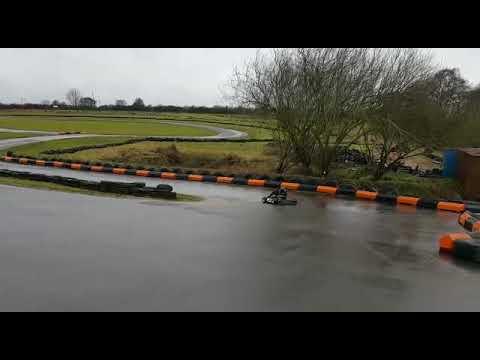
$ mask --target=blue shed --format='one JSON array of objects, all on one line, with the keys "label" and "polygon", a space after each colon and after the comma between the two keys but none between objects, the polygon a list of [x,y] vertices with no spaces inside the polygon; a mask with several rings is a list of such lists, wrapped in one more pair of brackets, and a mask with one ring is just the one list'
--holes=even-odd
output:
[{"label": "blue shed", "polygon": [[448,149],[444,151],[443,158],[443,176],[451,178],[457,178],[458,174],[459,160],[459,153],[457,149]]}]

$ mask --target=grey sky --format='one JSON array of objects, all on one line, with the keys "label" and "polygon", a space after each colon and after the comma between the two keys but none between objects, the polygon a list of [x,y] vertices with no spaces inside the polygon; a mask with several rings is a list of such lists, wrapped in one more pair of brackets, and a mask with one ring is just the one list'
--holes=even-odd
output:
[{"label": "grey sky", "polygon": [[[242,65],[244,61],[255,55],[257,49],[0,49],[0,103],[20,102],[23,97],[25,102],[40,102],[47,99],[65,100],[65,94],[69,88],[76,87],[86,96],[91,96],[93,92],[102,105],[112,103],[117,99],[125,99],[129,104],[137,97],[142,97],[146,104],[185,105],[205,105],[209,106],[223,103],[219,89],[230,76],[235,65]],[[445,67],[458,67],[465,78],[475,85],[480,83],[480,49],[444,48],[431,49],[435,56],[435,61]]]}]

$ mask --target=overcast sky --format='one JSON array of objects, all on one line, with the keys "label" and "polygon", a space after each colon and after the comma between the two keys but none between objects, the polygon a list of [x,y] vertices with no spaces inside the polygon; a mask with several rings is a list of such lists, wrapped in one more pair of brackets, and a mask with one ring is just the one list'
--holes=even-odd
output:
[{"label": "overcast sky", "polygon": [[[111,104],[117,99],[125,99],[129,104],[137,97],[141,97],[146,104],[183,105],[203,105],[210,106],[224,103],[219,89],[227,81],[235,65],[242,65],[245,60],[255,55],[256,49],[239,49],[0,49],[0,102],[7,103],[24,101],[37,103],[43,100],[65,100],[65,94],[69,88],[76,87],[86,96],[92,96],[92,91],[101,104]],[[458,67],[465,78],[473,84],[480,84],[480,49],[451,48],[431,49],[434,54],[436,62],[445,67]]]}]

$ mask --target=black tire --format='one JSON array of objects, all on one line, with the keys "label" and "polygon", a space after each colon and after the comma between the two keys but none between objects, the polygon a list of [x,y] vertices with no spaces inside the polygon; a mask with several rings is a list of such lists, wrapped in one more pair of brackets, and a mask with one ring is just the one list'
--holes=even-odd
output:
[{"label": "black tire", "polygon": [[281,183],[282,182],[274,181],[266,181],[264,186],[270,188],[276,188],[280,187]]},{"label": "black tire", "polygon": [[301,184],[299,188],[300,191],[305,191],[316,192],[317,186],[313,185],[305,184]]},{"label": "black tire", "polygon": [[173,187],[167,184],[160,184],[156,186],[156,190],[166,192],[171,192],[173,191]]},{"label": "black tire", "polygon": [[453,251],[453,255],[458,258],[471,261],[480,262],[480,241],[477,239],[470,240],[459,240],[455,241]]},{"label": "black tire", "polygon": [[337,190],[337,195],[342,195],[351,197],[355,197],[356,195],[356,190],[353,186],[347,185],[341,185]]},{"label": "black tire", "polygon": [[438,201],[439,200],[421,198],[418,203],[417,206],[417,207],[429,209],[437,209]]},{"label": "black tire", "polygon": [[397,196],[389,194],[378,194],[376,198],[376,201],[386,203],[392,204],[396,204],[397,200]]},{"label": "black tire", "polygon": [[217,182],[217,178],[216,176],[208,175],[203,175],[203,181],[206,182],[211,182],[215,183]]},{"label": "black tire", "polygon": [[248,180],[245,178],[235,177],[232,182],[233,184],[240,185],[248,185]]}]

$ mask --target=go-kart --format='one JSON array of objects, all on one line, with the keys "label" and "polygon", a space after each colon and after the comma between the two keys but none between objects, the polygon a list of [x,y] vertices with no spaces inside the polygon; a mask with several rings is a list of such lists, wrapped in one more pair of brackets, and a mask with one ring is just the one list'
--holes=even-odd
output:
[{"label": "go-kart", "polygon": [[265,204],[278,205],[297,205],[297,200],[286,199],[286,197],[274,195],[270,195],[262,198],[262,202]]}]

